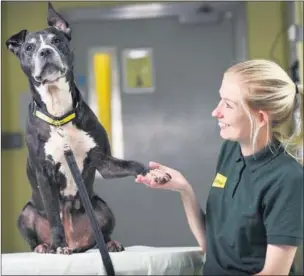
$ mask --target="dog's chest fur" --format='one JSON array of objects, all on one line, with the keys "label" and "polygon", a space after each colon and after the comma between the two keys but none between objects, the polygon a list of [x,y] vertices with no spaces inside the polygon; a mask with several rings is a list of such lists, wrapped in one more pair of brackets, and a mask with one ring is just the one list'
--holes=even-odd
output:
[{"label": "dog's chest fur", "polygon": [[59,135],[58,131],[56,127],[51,127],[49,140],[45,143],[45,152],[46,156],[50,155],[56,164],[59,163],[61,164],[59,171],[65,176],[66,180],[66,185],[65,189],[60,192],[64,196],[75,195],[77,191],[77,187],[75,183],[67,163],[64,156],[64,145],[66,140],[74,155],[80,172],[82,172],[84,159],[85,159],[89,150],[95,146],[94,140],[85,132],[76,128],[72,123],[68,123],[62,127],[64,131],[65,135],[65,139]]},{"label": "dog's chest fur", "polygon": [[[45,144],[45,156],[50,155],[56,164],[61,163],[59,171],[66,177],[66,187],[60,192],[64,196],[75,196],[77,191],[77,187],[64,156],[64,144],[67,142],[74,154],[80,172],[82,173],[84,161],[90,149],[96,146],[96,145],[93,139],[89,134],[78,128],[70,122],[62,127],[65,137],[62,137],[58,131],[58,127],[50,126],[50,137]],[[47,86],[41,86],[38,90],[47,107],[48,112],[54,116],[62,116],[72,108],[72,99],[67,82],[60,80],[57,85]]]}]

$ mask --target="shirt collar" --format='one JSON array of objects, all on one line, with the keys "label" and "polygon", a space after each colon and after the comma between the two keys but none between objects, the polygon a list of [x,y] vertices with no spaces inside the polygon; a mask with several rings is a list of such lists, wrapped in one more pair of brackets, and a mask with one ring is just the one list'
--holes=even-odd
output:
[{"label": "shirt collar", "polygon": [[275,139],[265,147],[259,151],[252,155],[244,157],[241,152],[241,149],[239,144],[238,147],[238,152],[237,156],[236,161],[237,162],[243,161],[251,170],[253,172],[262,166],[269,162],[274,158],[280,153],[283,151],[283,147],[279,141]]}]

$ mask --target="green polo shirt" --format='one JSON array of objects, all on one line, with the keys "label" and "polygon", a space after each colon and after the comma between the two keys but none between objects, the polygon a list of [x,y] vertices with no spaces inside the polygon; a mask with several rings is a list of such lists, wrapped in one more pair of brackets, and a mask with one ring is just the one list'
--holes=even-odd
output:
[{"label": "green polo shirt", "polygon": [[204,275],[248,275],[260,272],[263,268],[266,254],[267,244],[298,246],[302,242],[303,234],[303,167],[287,154],[279,142],[275,141],[271,144],[271,148],[267,147],[253,156],[243,158],[238,142],[225,141],[222,146],[216,171],[216,175],[210,190],[206,208],[206,239],[207,243],[206,256],[206,262],[204,266]]}]

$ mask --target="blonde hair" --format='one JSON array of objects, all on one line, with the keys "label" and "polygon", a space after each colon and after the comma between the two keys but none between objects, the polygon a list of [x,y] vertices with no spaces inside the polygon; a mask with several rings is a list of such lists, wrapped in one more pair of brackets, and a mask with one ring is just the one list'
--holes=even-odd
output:
[{"label": "blonde hair", "polygon": [[232,66],[225,72],[237,74],[245,88],[241,96],[241,102],[251,122],[251,140],[254,148],[259,131],[250,110],[262,110],[268,113],[270,119],[267,125],[267,131],[271,130],[274,138],[281,142],[285,149],[285,151],[298,161],[303,167],[303,86],[294,83],[285,71],[277,64],[271,61],[259,59],[255,59],[239,63]]}]

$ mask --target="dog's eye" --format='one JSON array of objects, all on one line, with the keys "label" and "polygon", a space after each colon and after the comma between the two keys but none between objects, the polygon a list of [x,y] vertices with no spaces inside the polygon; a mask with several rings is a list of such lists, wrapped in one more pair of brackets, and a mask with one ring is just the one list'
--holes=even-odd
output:
[{"label": "dog's eye", "polygon": [[27,45],[26,47],[26,51],[31,51],[33,48],[33,46],[31,45]]},{"label": "dog's eye", "polygon": [[54,41],[55,44],[60,44],[61,42],[62,41],[58,38],[55,38]]}]

